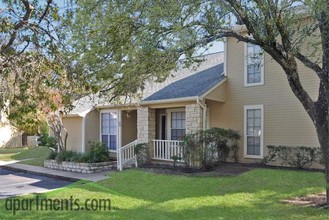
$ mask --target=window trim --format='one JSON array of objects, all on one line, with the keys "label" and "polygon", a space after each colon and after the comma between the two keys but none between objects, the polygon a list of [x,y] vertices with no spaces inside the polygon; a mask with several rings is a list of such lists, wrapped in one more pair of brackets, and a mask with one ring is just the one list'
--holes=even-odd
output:
[{"label": "window trim", "polygon": [[261,81],[257,83],[248,83],[247,67],[248,63],[248,44],[252,44],[250,43],[246,43],[245,41],[244,46],[244,87],[258,86],[263,85],[264,85],[264,55],[265,53],[262,54],[261,63]]},{"label": "window trim", "polygon": [[[264,138],[264,105],[262,104],[260,105],[250,105],[244,106],[244,146],[244,157],[246,158],[259,159],[263,159]],[[261,110],[261,126],[260,145],[260,155],[248,155],[247,152],[247,110],[257,110],[257,109]]]},{"label": "window trim", "polygon": [[[114,110],[110,109],[112,110],[101,110],[100,113],[99,122],[100,120],[99,127],[100,131],[99,129],[100,136],[99,137],[100,142],[102,142],[102,134],[103,136],[102,129],[102,114],[105,113],[116,113],[117,115],[117,133],[116,137],[117,135],[116,142],[117,140],[117,145],[116,150],[114,150],[108,149],[109,152],[117,152],[117,151],[121,146],[120,142],[119,141],[119,136],[121,136],[119,128],[121,122],[120,121],[120,115],[118,110]],[[107,146],[106,146],[107,148],[109,147]]]},{"label": "window trim", "polygon": [[171,113],[176,112],[185,112],[185,134],[186,132],[186,112],[185,108],[177,108],[173,109],[166,109],[167,119],[167,129],[166,127],[167,133],[167,140],[172,140],[171,137]]},{"label": "window trim", "polygon": [[228,75],[227,71],[228,67],[228,61],[227,56],[228,58],[228,37],[224,37],[224,76],[227,76]]}]

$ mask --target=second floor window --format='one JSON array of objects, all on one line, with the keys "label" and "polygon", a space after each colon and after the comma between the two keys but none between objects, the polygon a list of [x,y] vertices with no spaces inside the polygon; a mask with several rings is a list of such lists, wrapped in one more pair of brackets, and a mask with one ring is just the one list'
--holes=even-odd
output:
[{"label": "second floor window", "polygon": [[246,44],[245,55],[245,82],[245,86],[250,86],[263,85],[264,83],[263,62],[263,51],[260,46],[248,43]]}]

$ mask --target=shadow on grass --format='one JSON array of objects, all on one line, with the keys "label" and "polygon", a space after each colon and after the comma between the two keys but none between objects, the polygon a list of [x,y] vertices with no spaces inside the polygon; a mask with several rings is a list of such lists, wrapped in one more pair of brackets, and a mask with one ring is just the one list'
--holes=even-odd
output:
[{"label": "shadow on grass", "polygon": [[[322,173],[317,173],[298,171],[255,169],[234,177],[193,177],[153,174],[139,170],[130,170],[113,174],[107,179],[96,183],[80,181],[62,189],[43,194],[47,198],[67,198],[74,196],[82,201],[95,198],[111,198],[112,211],[60,211],[56,212],[52,211],[41,212],[33,211],[32,215],[42,219],[52,215],[58,218],[79,218],[84,219],[93,218],[136,219],[259,219],[290,219],[294,218],[301,219],[328,219],[329,215],[327,211],[314,208],[305,208],[282,203],[282,199],[314,192],[318,192],[324,189],[324,177]],[[0,212],[0,219],[10,216],[10,212]],[[24,212],[20,212],[16,217],[25,217]]]}]

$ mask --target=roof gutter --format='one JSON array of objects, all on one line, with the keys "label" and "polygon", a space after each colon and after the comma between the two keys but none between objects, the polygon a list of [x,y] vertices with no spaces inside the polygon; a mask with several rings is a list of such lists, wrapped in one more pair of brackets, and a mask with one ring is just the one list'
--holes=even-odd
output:
[{"label": "roof gutter", "polygon": [[61,117],[67,118],[76,117],[83,117],[81,115],[77,114],[65,114]]},{"label": "roof gutter", "polygon": [[135,102],[136,103],[120,104],[113,104],[115,105],[111,104],[113,105],[109,104],[103,105],[100,104],[96,105],[97,110],[98,109],[111,108],[115,109],[116,108],[137,108],[137,107],[139,103]]},{"label": "roof gutter", "polygon": [[153,104],[159,104],[172,103],[188,101],[195,101],[200,98],[198,97],[200,96],[192,96],[192,97],[176,98],[170,99],[156,100],[148,101],[144,101],[140,102],[140,105]]}]

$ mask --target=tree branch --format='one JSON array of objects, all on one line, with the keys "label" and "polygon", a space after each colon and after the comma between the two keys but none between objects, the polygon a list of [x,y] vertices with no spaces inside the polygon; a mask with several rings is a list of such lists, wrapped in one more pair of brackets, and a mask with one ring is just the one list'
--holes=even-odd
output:
[{"label": "tree branch", "polygon": [[17,36],[18,30],[28,23],[34,9],[32,5],[30,4],[28,0],[21,0],[24,5],[25,9],[25,14],[22,20],[21,20],[14,26],[13,31],[10,36],[8,43],[2,46],[1,50],[1,54],[3,52],[11,46],[12,46]]},{"label": "tree branch", "polygon": [[300,61],[306,66],[311,69],[315,72],[316,72],[316,73],[319,77],[322,71],[322,68],[318,65],[310,60],[305,56],[299,52],[297,52],[296,54],[295,52],[295,57]]},{"label": "tree branch", "polygon": [[52,0],[47,0],[47,4],[43,13],[39,19],[38,23],[40,24],[42,21],[47,15],[50,9],[50,5],[52,4]]}]

